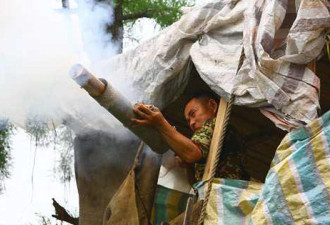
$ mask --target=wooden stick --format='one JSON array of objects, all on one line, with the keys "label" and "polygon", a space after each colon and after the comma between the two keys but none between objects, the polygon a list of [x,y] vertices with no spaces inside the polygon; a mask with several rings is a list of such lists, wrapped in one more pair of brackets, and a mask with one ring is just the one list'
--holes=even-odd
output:
[{"label": "wooden stick", "polygon": [[220,137],[222,136],[227,108],[228,104],[224,98],[221,98],[219,106],[215,125],[214,132],[212,138],[209,152],[207,160],[203,177],[203,181],[209,180],[211,177],[212,171],[215,165],[215,162],[217,153],[218,145],[219,147]]},{"label": "wooden stick", "polygon": [[99,96],[103,94],[105,90],[105,84],[97,78],[81,65],[80,64],[76,64],[71,68],[70,73],[72,79],[77,83],[84,89],[93,97],[95,97]]},{"label": "wooden stick", "polygon": [[[202,207],[201,212],[199,216],[198,224],[201,225],[203,224],[204,219],[209,198],[211,191],[213,179],[216,174],[216,168],[221,154],[224,138],[226,125],[228,124],[229,116],[232,103],[229,104],[222,98],[221,98],[218,110],[215,126],[211,142],[210,150],[208,156],[206,166],[203,177],[203,181],[205,181],[204,192],[204,198]],[[232,97],[230,101],[232,102]]]},{"label": "wooden stick", "polygon": [[316,71],[316,61],[314,60],[310,62],[307,66],[307,67],[315,73]]},{"label": "wooden stick", "polygon": [[184,219],[183,225],[193,225],[192,222],[192,216],[194,201],[193,202],[193,197],[189,197],[187,202],[185,214]]},{"label": "wooden stick", "polygon": [[76,218],[70,215],[67,210],[63,207],[53,198],[52,197],[53,203],[53,205],[55,209],[55,215],[53,215],[51,216],[57,219],[57,220],[64,221],[71,224],[76,225],[80,224],[79,223],[79,218]]}]

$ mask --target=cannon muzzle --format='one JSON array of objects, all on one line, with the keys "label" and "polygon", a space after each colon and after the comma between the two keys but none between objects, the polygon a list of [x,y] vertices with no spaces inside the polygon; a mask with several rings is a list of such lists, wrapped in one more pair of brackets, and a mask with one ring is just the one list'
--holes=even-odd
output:
[{"label": "cannon muzzle", "polygon": [[159,132],[155,129],[151,127],[141,126],[133,126],[131,119],[136,117],[133,111],[131,102],[127,99],[118,91],[107,81],[103,79],[99,79],[89,72],[89,71],[79,64],[73,66],[70,72],[71,76],[73,80],[90,94],[96,101],[115,117],[126,127],[129,129],[142,140],[154,151],[158,153],[163,153],[167,151],[169,147],[165,140],[161,136]]}]

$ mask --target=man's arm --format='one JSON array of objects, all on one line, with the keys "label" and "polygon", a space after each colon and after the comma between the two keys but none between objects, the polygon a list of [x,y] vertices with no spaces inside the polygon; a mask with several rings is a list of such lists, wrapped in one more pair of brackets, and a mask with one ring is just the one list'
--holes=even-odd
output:
[{"label": "man's arm", "polygon": [[202,158],[202,154],[197,145],[193,143],[190,139],[186,137],[173,128],[164,117],[157,107],[145,105],[140,102],[133,107],[133,111],[143,119],[132,119],[133,122],[137,124],[153,126],[155,128],[160,132],[162,136],[167,142],[174,152],[185,162],[189,163],[193,163],[198,161]]}]

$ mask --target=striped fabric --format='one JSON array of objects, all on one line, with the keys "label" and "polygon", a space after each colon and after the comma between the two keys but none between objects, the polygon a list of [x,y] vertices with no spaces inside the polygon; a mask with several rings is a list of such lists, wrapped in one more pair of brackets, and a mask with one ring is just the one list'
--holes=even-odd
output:
[{"label": "striped fabric", "polygon": [[[180,20],[165,29],[155,37],[141,44],[136,48],[101,62],[95,68],[95,73],[106,76],[103,71],[111,71],[112,75],[121,77],[121,81],[134,86],[135,95],[131,96],[133,101],[137,101],[136,96],[142,101],[157,105],[160,109],[164,109],[182,94],[190,78],[190,69],[194,66],[200,76],[212,90],[220,96],[228,100],[231,95],[235,95],[234,104],[255,107],[266,107],[267,116],[285,129],[293,128],[302,126],[318,117],[317,112],[319,108],[319,78],[311,70],[307,68],[307,64],[319,57],[325,44],[325,35],[330,26],[329,0],[215,0],[186,10]],[[245,57],[242,66],[237,73],[243,48]]]},{"label": "striped fabric", "polygon": [[259,198],[259,195],[263,184],[251,181],[235,180],[219,178],[216,178],[213,183],[211,192],[208,204],[206,210],[206,217],[205,215],[204,225],[231,225],[248,224],[251,214]]},{"label": "striped fabric", "polygon": [[314,59],[320,54],[324,44],[326,28],[330,28],[330,15],[327,7],[330,4],[325,0],[251,0],[245,14],[246,19],[244,27],[243,45],[246,58],[238,75],[238,80],[244,79],[248,72],[250,81],[255,87],[268,100],[266,101],[272,105],[265,108],[272,116],[265,115],[278,125],[278,121],[290,123],[294,129],[296,124],[290,121],[292,118],[298,121],[308,123],[317,117],[317,111],[319,107],[319,93],[320,83],[319,79],[306,65]]},{"label": "striped fabric", "polygon": [[252,214],[251,220],[251,224],[330,224],[330,197],[329,193],[330,189],[330,111],[320,118],[315,120],[306,127],[290,132],[283,140],[278,148],[268,175],[260,198]]},{"label": "striped fabric", "polygon": [[217,224],[232,225],[243,224],[256,225],[265,224],[280,225],[330,224],[330,115],[330,111],[329,111],[321,117],[313,121],[303,128],[292,131],[284,138],[277,150],[269,172],[266,178],[265,184],[235,180],[223,179],[219,179],[213,184],[205,219],[205,225]]},{"label": "striped fabric", "polygon": [[170,221],[180,214],[185,211],[187,201],[190,196],[189,194],[169,189],[163,186],[158,185],[157,187],[154,205],[152,213],[152,224],[154,225],[158,225],[162,223],[160,222],[168,222]]}]

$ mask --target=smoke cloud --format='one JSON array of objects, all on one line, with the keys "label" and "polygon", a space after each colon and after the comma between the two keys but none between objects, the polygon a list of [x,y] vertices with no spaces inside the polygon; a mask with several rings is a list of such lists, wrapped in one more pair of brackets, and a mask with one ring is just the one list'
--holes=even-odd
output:
[{"label": "smoke cloud", "polygon": [[37,0],[28,1],[24,0],[11,0],[2,5],[0,9],[0,88],[2,92],[0,96],[0,118],[5,118],[24,128],[29,119],[38,120],[51,124],[70,123],[76,132],[83,132],[91,129],[106,130],[119,124],[114,118],[99,105],[69,77],[69,71],[72,65],[80,63],[88,68],[98,61],[105,58],[110,57],[116,53],[117,49],[110,41],[111,37],[105,31],[105,25],[112,23],[112,9],[109,5],[99,4],[95,5],[92,1],[80,0],[76,2],[70,2],[72,9],[56,9],[55,4],[60,2],[55,0],[53,5],[51,1]]}]

